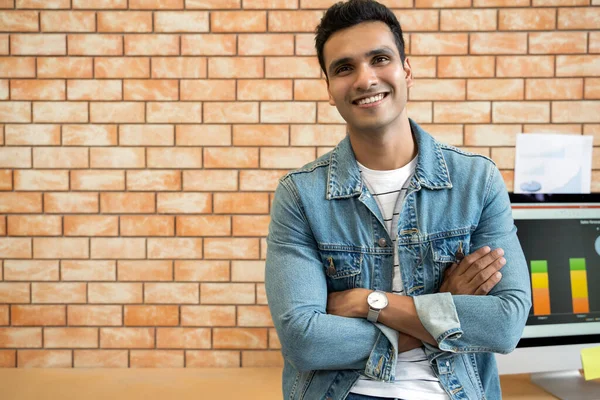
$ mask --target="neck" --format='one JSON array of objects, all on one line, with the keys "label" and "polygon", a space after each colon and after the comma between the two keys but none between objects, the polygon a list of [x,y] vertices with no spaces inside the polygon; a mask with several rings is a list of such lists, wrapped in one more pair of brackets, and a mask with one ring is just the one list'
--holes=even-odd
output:
[{"label": "neck", "polygon": [[378,170],[391,170],[400,168],[406,165],[416,156],[417,148],[411,130],[410,123],[406,115],[406,109],[398,119],[399,123],[389,127],[385,131],[377,132],[370,131],[368,132],[349,129],[350,141],[357,161],[369,169]]}]

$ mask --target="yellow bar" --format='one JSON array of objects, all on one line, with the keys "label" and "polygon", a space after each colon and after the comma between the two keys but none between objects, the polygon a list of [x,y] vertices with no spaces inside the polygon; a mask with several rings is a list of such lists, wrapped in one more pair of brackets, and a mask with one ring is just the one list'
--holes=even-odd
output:
[{"label": "yellow bar", "polygon": [[532,287],[535,288],[543,288],[545,289],[549,288],[548,278],[548,274],[546,273],[533,273],[532,275],[531,273],[532,279]]},{"label": "yellow bar", "polygon": [[578,270],[580,271],[570,271],[571,276],[571,280],[572,298],[588,298],[588,294],[587,279],[586,271]]}]

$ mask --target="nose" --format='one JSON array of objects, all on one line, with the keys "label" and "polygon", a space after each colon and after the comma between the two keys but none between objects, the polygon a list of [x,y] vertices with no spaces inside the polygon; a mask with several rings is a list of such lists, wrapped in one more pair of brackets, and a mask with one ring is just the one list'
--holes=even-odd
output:
[{"label": "nose", "polygon": [[373,86],[377,85],[378,81],[377,75],[374,69],[369,65],[362,65],[357,72],[354,87],[355,85],[355,90],[360,91],[367,91]]}]

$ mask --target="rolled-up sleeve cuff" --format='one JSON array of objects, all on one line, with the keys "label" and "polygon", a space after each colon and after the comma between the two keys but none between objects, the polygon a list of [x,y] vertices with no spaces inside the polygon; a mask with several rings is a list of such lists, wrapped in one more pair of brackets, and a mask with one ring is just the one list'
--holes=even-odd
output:
[{"label": "rolled-up sleeve cuff", "polygon": [[379,335],[368,359],[364,373],[369,378],[380,381],[390,382],[394,381],[397,358],[397,354],[398,332],[382,324],[377,323],[375,324],[380,330]]},{"label": "rolled-up sleeve cuff", "polygon": [[455,304],[450,293],[437,293],[417,296],[413,298],[418,317],[425,328],[438,344],[439,351],[443,351],[456,352],[456,348],[453,342],[462,336],[462,331]]}]

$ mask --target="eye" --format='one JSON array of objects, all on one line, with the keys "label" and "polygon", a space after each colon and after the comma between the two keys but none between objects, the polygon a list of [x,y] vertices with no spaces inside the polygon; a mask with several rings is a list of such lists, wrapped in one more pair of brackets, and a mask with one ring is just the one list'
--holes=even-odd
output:
[{"label": "eye", "polygon": [[388,57],[384,56],[376,56],[373,61],[375,63],[379,63],[383,62],[388,61]]},{"label": "eye", "polygon": [[351,68],[347,65],[344,65],[339,67],[335,70],[335,74],[337,75],[345,72],[350,71]]}]

